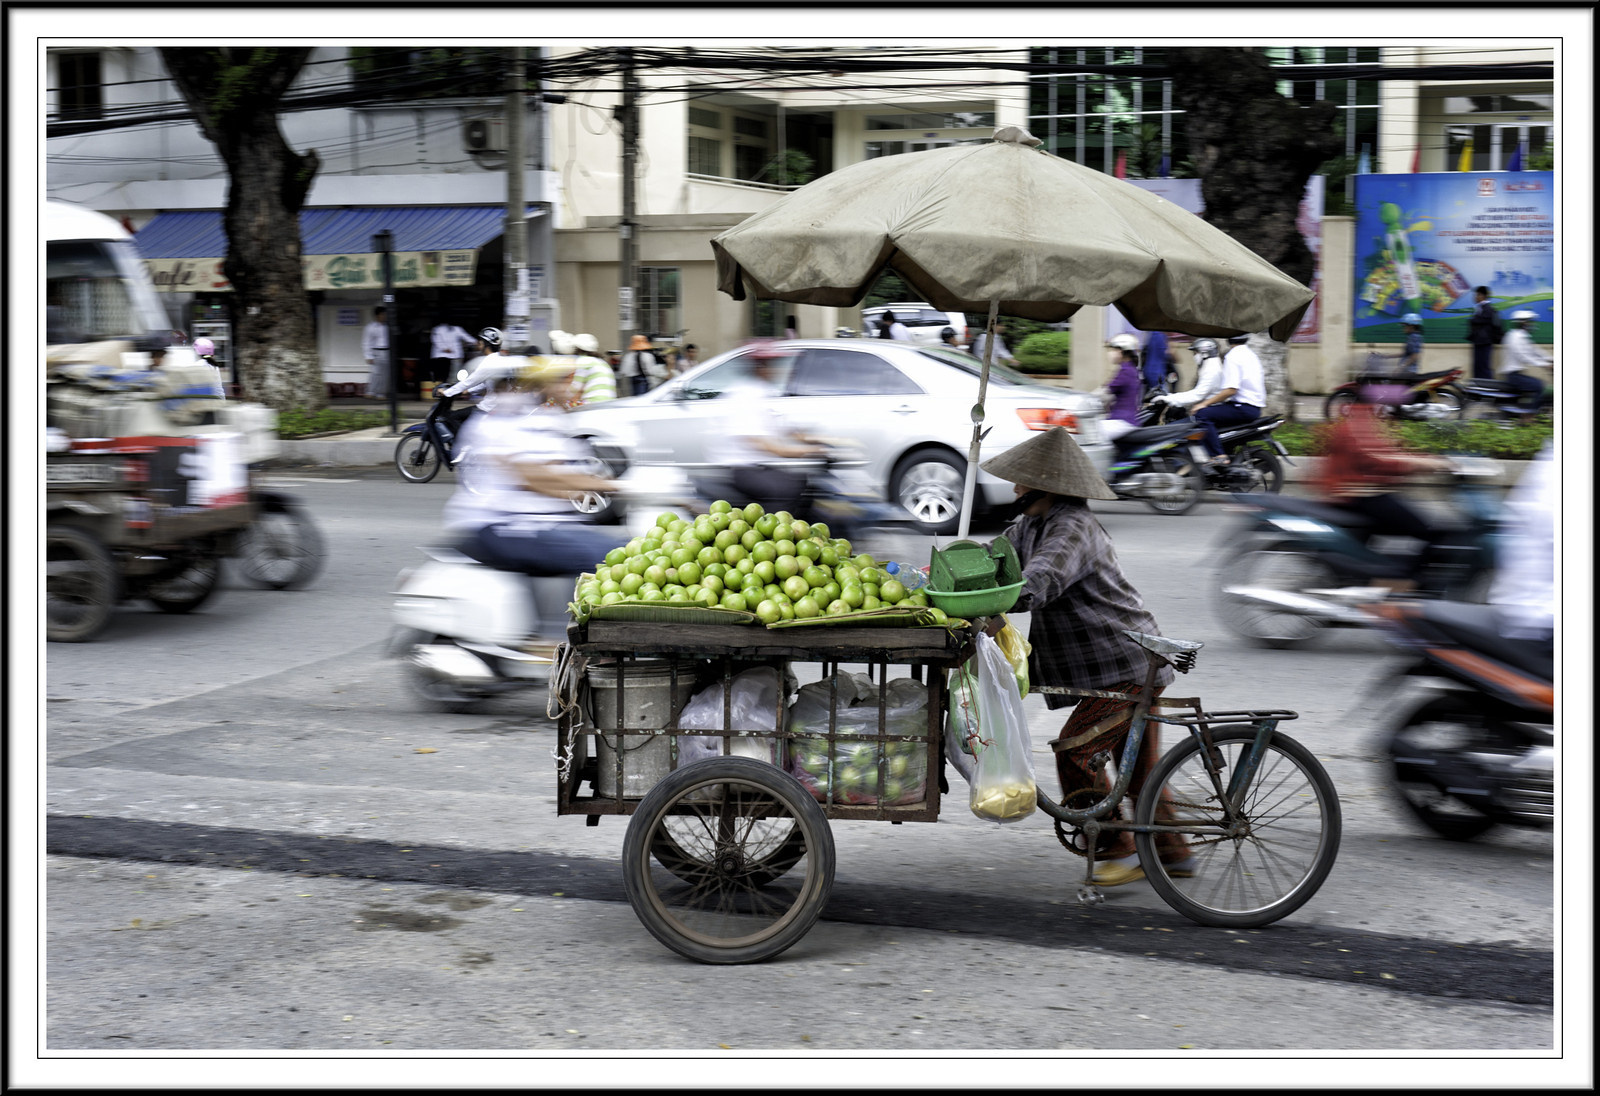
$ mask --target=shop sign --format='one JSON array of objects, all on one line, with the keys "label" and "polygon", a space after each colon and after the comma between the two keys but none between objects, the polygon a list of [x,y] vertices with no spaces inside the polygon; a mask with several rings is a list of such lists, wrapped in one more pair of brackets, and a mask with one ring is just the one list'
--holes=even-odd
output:
[{"label": "shop sign", "polygon": [[180,258],[176,259],[145,259],[147,270],[156,289],[163,292],[230,292],[233,288],[223,273],[223,260],[219,258]]},{"label": "shop sign", "polygon": [[[393,284],[396,288],[466,286],[475,281],[477,249],[460,249],[456,250],[397,252],[392,254]],[[303,256],[303,282],[305,289],[378,289],[383,287],[381,258],[377,253]],[[219,258],[149,259],[144,261],[157,290],[163,292],[232,292],[232,287],[222,272],[223,259]]]}]

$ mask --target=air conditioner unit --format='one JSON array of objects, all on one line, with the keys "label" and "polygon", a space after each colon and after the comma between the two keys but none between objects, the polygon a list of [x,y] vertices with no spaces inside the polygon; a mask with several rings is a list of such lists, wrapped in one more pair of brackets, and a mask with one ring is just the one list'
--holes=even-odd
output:
[{"label": "air conditioner unit", "polygon": [[470,119],[463,124],[463,143],[466,150],[472,152],[506,152],[507,145],[504,119],[500,118]]}]

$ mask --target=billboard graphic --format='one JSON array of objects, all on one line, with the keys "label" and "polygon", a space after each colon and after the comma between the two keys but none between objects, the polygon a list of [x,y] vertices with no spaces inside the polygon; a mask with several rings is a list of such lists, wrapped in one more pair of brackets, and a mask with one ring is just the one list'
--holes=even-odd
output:
[{"label": "billboard graphic", "polygon": [[1379,175],[1356,176],[1355,303],[1352,332],[1354,341],[1400,342],[1404,336],[1400,318],[1408,312],[1420,313],[1427,342],[1462,342],[1473,306],[1473,287],[1485,285],[1501,315],[1524,309],[1537,314],[1531,331],[1536,342],[1550,342],[1555,283],[1554,172],[1452,172],[1446,173]]}]

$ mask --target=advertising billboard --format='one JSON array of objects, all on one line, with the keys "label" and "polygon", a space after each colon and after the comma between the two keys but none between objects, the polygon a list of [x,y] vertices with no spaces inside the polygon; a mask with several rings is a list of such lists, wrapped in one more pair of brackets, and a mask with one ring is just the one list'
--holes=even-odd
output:
[{"label": "advertising billboard", "polygon": [[1535,342],[1551,342],[1556,270],[1554,172],[1451,172],[1356,176],[1353,340],[1360,342],[1400,342],[1405,338],[1400,318],[1410,311],[1420,314],[1427,342],[1463,342],[1474,303],[1473,288],[1487,285],[1494,305],[1503,317],[1521,309],[1536,313],[1531,331]]}]

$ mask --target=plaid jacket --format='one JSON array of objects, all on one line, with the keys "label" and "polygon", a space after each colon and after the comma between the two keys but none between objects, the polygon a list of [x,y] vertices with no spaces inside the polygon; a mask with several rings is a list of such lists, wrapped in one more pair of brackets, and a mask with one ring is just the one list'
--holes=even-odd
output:
[{"label": "plaid jacket", "polygon": [[[1031,612],[1030,640],[1033,650],[1028,667],[1035,684],[1094,689],[1144,679],[1148,665],[1147,654],[1123,633],[1124,629],[1160,635],[1157,623],[1120,569],[1110,537],[1085,503],[1062,499],[1042,516],[1019,516],[1004,531],[1017,552],[1026,584],[1012,612]],[[1046,704],[1052,709],[1073,706],[1075,698],[1046,695]],[[1163,666],[1156,679],[1157,687],[1170,684],[1176,676],[1170,666]]]}]

